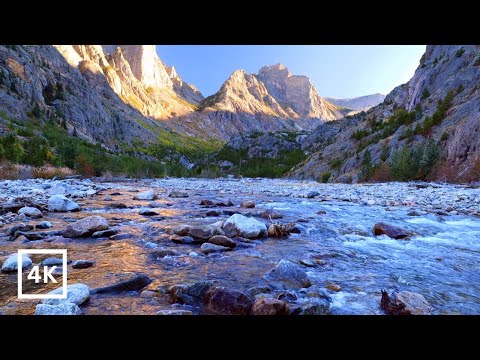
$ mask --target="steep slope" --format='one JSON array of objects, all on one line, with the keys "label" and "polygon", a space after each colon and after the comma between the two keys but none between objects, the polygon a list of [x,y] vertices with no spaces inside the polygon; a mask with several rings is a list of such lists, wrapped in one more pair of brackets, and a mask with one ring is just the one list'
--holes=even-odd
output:
[{"label": "steep slope", "polygon": [[396,88],[386,97],[384,102],[364,113],[340,121],[335,124],[325,124],[318,127],[314,133],[304,142],[304,148],[312,152],[307,160],[291,171],[290,176],[320,178],[322,174],[331,173],[334,181],[349,181],[427,178],[431,179],[455,181],[471,181],[480,179],[480,92],[479,88],[480,74],[480,46],[458,46],[428,46],[412,79],[407,83]]},{"label": "steep slope", "polygon": [[175,129],[186,132],[191,135],[213,134],[216,138],[227,139],[238,133],[292,131],[311,130],[323,122],[335,120],[343,117],[342,109],[332,104],[320,97],[308,78],[304,76],[293,76],[282,64],[260,68],[259,74],[248,74],[243,70],[237,70],[230,76],[217,93],[205,99],[199,106],[198,111],[183,118],[175,119]]},{"label": "steep slope", "polygon": [[325,97],[326,100],[335,105],[351,109],[357,111],[366,111],[371,108],[383,102],[386,96],[377,92],[376,94],[367,95],[358,97],[341,99],[337,98]]}]

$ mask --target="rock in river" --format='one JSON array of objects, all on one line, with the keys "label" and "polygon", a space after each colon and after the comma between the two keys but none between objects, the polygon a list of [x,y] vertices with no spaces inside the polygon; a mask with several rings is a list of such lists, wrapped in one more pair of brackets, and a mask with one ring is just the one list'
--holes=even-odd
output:
[{"label": "rock in river", "polygon": [[260,298],[255,301],[252,307],[252,315],[287,315],[288,311],[287,305],[284,301],[273,298]]},{"label": "rock in river", "polygon": [[224,222],[223,229],[225,231],[225,235],[232,237],[239,236],[250,239],[265,236],[267,235],[267,228],[265,224],[253,218],[249,218],[244,216],[240,214],[234,214]]},{"label": "rock in river", "polygon": [[89,260],[85,260],[79,259],[81,260],[75,260],[72,265],[72,268],[77,269],[83,269],[91,267],[95,264],[95,261]]},{"label": "rock in river", "polygon": [[243,208],[253,208],[255,207],[255,203],[254,202],[249,200],[246,200],[242,202],[240,206]]},{"label": "rock in river", "polygon": [[43,217],[43,215],[41,211],[36,208],[32,207],[22,207],[18,212],[18,214],[24,214],[29,217],[32,218],[39,218]]},{"label": "rock in river", "polygon": [[78,204],[62,195],[54,195],[49,198],[48,203],[48,207],[49,211],[56,212],[58,212],[79,211],[80,209]]},{"label": "rock in river", "polygon": [[113,235],[115,235],[119,232],[115,229],[106,229],[108,230],[97,231],[92,234],[92,237],[95,238],[109,237]]},{"label": "rock in river", "polygon": [[189,197],[188,193],[181,191],[173,191],[167,196],[174,198],[185,198]]},{"label": "rock in river", "polygon": [[217,245],[210,243],[203,243],[200,248],[200,249],[203,253],[208,254],[214,252],[220,252],[227,251],[232,250],[230,249],[232,248],[228,247]]},{"label": "rock in river", "polygon": [[211,224],[207,225],[202,225],[190,226],[189,228],[188,235],[194,238],[200,239],[207,240],[216,235],[224,235],[224,233],[222,229],[218,226],[214,224]]},{"label": "rock in river", "polygon": [[252,299],[247,295],[242,292],[222,287],[213,287],[206,292],[204,298],[205,311],[210,314],[221,315],[249,315],[251,307],[253,303]]},{"label": "rock in river", "polygon": [[35,228],[40,229],[44,229],[51,228],[53,225],[48,221],[43,221],[41,222],[36,225],[35,224]]},{"label": "rock in river", "polygon": [[80,309],[77,304],[71,303],[62,303],[57,305],[39,304],[36,307],[34,315],[83,315]]},{"label": "rock in river", "polygon": [[[10,255],[3,263],[1,270],[3,272],[16,272],[18,268],[18,253],[17,253]],[[23,270],[24,269],[32,265],[32,261],[26,254],[22,254],[22,260],[21,265]]]},{"label": "rock in river", "polygon": [[154,190],[146,190],[148,191],[140,192],[133,197],[134,200],[152,200],[155,198],[155,194]]},{"label": "rock in river", "polygon": [[300,266],[293,263],[287,260],[282,259],[277,265],[264,276],[265,280],[272,282],[272,285],[275,286],[281,284],[283,288],[288,289],[296,289],[305,288],[311,286],[311,283],[307,275]]},{"label": "rock in river", "polygon": [[104,230],[108,229],[108,223],[106,219],[100,216],[89,216],[78,221],[72,224],[68,225],[64,231],[63,236],[67,238],[72,238],[87,237],[91,235],[95,232]]},{"label": "rock in river", "polygon": [[381,222],[374,225],[373,232],[376,236],[385,234],[386,235],[391,238],[398,239],[402,239],[411,236],[411,233],[398,227],[397,227]]},{"label": "rock in river", "polygon": [[236,247],[236,242],[231,239],[225,236],[219,235],[215,235],[208,240],[209,243],[226,247],[232,248]]},{"label": "rock in river", "polygon": [[330,310],[330,303],[327,299],[321,298],[308,298],[302,302],[298,311],[297,315],[324,315],[329,314]]},{"label": "rock in river", "polygon": [[118,282],[112,285],[107,286],[91,290],[91,294],[113,293],[117,293],[129,291],[137,291],[142,289],[146,286],[152,282],[152,281],[146,274],[142,273],[129,273],[125,274],[119,274],[120,278]]},{"label": "rock in river", "polygon": [[306,198],[310,198],[308,199],[314,198],[320,195],[320,193],[316,191],[311,191],[306,194]]},{"label": "rock in river", "polygon": [[[58,266],[62,266],[63,264],[63,260],[62,258],[58,258],[50,257],[42,261],[41,265],[44,266],[54,266],[54,265]],[[71,260],[67,260],[67,264],[71,263]]]},{"label": "rock in river", "polygon": [[[67,286],[67,299],[43,299],[41,303],[51,305],[56,305],[68,303],[72,303],[78,305],[80,305],[88,301],[90,297],[90,291],[88,286],[84,284],[80,283],[76,283]],[[55,295],[62,294],[63,290],[61,287],[47,293],[50,295]]]},{"label": "rock in river", "polygon": [[148,208],[141,208],[139,211],[139,215],[147,216],[151,216],[160,215],[157,212],[152,210]]},{"label": "rock in river", "polygon": [[386,291],[382,291],[382,295],[380,307],[389,315],[431,315],[434,309],[430,305],[423,295],[408,291],[402,291],[397,293],[393,293],[391,298]]},{"label": "rock in river", "polygon": [[174,316],[181,315],[193,315],[193,312],[189,310],[174,309],[172,310],[161,310],[157,312],[157,315],[176,315]]}]

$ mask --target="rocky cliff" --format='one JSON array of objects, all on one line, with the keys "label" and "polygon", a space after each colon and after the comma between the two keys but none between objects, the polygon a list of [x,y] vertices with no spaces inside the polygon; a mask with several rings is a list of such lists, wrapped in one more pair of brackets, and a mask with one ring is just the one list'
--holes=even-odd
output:
[{"label": "rocky cliff", "polygon": [[325,99],[331,103],[339,106],[351,109],[357,111],[366,111],[371,108],[383,102],[385,98],[385,95],[378,93],[374,94],[368,95],[358,97],[341,99],[339,98],[326,97]]},{"label": "rocky cliff", "polygon": [[[319,178],[324,174],[331,174],[330,181],[354,182],[368,179],[377,180],[388,180],[402,171],[406,172],[412,170],[411,179],[423,175],[428,179],[459,181],[471,181],[480,178],[480,69],[480,47],[476,45],[468,46],[436,45],[428,46],[412,79],[407,83],[399,86],[387,95],[384,102],[366,112],[339,121],[334,124],[325,124],[318,127],[312,135],[305,140],[303,146],[310,154],[309,158],[290,172],[290,176]],[[434,163],[428,163],[429,157],[415,157],[419,150],[429,144],[427,154]],[[418,161],[417,172],[413,161]]]},{"label": "rocky cliff", "polygon": [[294,76],[281,64],[261,68],[258,74],[249,74],[242,70],[237,70],[230,76],[217,93],[205,99],[199,106],[198,111],[178,120],[175,125],[177,130],[186,132],[192,135],[200,135],[207,132],[218,138],[227,139],[238,133],[312,130],[321,123],[339,119],[344,116],[344,109],[330,103],[320,96],[311,82],[306,76]]}]

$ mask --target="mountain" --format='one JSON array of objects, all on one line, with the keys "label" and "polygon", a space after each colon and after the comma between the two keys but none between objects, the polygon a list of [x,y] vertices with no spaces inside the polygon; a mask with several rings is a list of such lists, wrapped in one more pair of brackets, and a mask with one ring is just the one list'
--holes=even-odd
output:
[{"label": "mountain", "polygon": [[[175,129],[191,135],[200,136],[206,132],[218,138],[226,140],[239,133],[311,130],[323,122],[341,119],[344,115],[344,109],[330,103],[320,96],[311,82],[306,76],[292,75],[285,66],[279,64],[262,67],[257,74],[249,74],[242,70],[237,70],[229,77],[216,94],[208,97],[200,104],[197,111],[185,117],[176,119]],[[195,124],[195,129],[190,125]]]},{"label": "mountain", "polygon": [[378,93],[374,94],[357,97],[341,99],[329,97],[325,97],[326,100],[335,105],[351,109],[357,111],[365,111],[383,102],[385,98],[385,95]]},{"label": "mountain", "polygon": [[480,176],[480,103],[480,47],[476,45],[467,46],[453,45],[428,45],[413,78],[409,82],[394,89],[381,104],[367,111],[335,122],[322,124],[303,142],[303,148],[310,153],[309,158],[290,171],[289,176],[300,178],[314,178],[342,182],[423,179],[431,180],[466,181],[478,180]]}]

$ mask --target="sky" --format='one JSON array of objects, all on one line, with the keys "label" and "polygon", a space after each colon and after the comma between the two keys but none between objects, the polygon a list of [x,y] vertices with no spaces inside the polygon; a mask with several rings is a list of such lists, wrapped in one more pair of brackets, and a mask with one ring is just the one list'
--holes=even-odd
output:
[{"label": "sky", "polygon": [[388,94],[393,88],[408,81],[413,75],[425,50],[426,45],[282,45],[157,45],[157,54],[169,66],[173,65],[183,80],[197,87],[205,97],[218,91],[225,80],[237,69],[242,69],[249,73],[257,73],[262,66],[280,63],[284,65],[295,75],[305,75],[310,78],[321,96],[327,97],[346,98],[378,93]]}]

